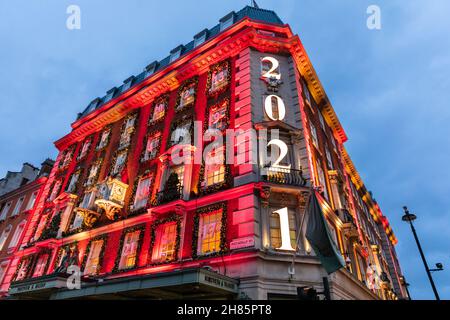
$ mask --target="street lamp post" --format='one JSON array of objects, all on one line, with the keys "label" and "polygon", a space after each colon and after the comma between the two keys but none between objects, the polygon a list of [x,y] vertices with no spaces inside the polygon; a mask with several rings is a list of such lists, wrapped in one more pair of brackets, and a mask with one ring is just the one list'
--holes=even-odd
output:
[{"label": "street lamp post", "polygon": [[435,296],[436,300],[440,300],[439,294],[438,293],[429,268],[425,257],[420,243],[415,229],[413,225],[413,221],[417,218],[416,215],[410,213],[407,207],[403,207],[405,213],[402,218],[403,221],[408,222],[409,222],[413,234],[418,248],[424,265],[431,285]]}]

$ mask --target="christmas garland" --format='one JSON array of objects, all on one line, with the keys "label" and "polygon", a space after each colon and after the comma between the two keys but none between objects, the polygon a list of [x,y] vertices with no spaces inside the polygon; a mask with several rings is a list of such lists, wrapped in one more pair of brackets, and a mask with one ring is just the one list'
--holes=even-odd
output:
[{"label": "christmas garland", "polygon": [[[81,180],[82,182],[82,174],[84,170],[84,168],[82,167],[78,167],[70,176],[68,182],[66,186],[65,192],[76,195],[78,190],[80,190],[81,184],[82,186]],[[78,175],[77,181],[75,185],[74,190],[70,191],[68,190],[71,180],[74,175]]]},{"label": "christmas garland", "polygon": [[[221,202],[201,208],[197,210],[194,216],[194,223],[192,243],[192,259],[199,259],[205,257],[210,257],[222,255],[227,251],[226,240],[226,236],[227,212],[227,202]],[[221,239],[220,244],[220,250],[213,253],[208,254],[199,256],[197,252],[198,248],[199,224],[201,214],[205,214],[210,213],[217,210],[221,210],[222,212],[220,236]]]},{"label": "christmas garland", "polygon": [[97,274],[98,274],[100,269],[102,268],[103,260],[106,249],[108,234],[103,234],[98,236],[91,239],[90,240],[88,244],[84,255],[82,261],[81,266],[81,270],[84,272],[91,248],[93,242],[102,240],[103,241],[102,248],[99,254],[97,270]]},{"label": "christmas garland", "polygon": [[[141,249],[143,240],[143,238],[145,231],[145,224],[141,224],[141,225],[134,226],[127,228],[124,230],[119,244],[118,251],[116,255],[115,264],[112,273],[116,273],[128,271],[135,268],[138,262],[138,257],[140,254]],[[136,258],[134,266],[122,269],[119,269],[120,265],[120,262],[123,249],[124,242],[127,234],[134,232],[139,230],[140,231],[137,248],[136,249]]]},{"label": "christmas garland", "polygon": [[152,262],[152,255],[150,254],[148,257],[148,264],[153,265],[159,265],[172,262],[176,260],[178,255],[178,252],[180,248],[181,226],[181,218],[178,214],[173,214],[164,219],[161,219],[153,223],[151,227],[151,234],[150,251],[148,252],[152,253],[155,245],[156,235],[156,229],[161,225],[172,222],[176,222],[177,226],[175,245],[174,252],[174,258],[171,260],[162,261],[158,262]]},{"label": "christmas garland", "polygon": [[[73,154],[75,150],[75,144],[69,146],[63,153],[60,160],[60,162],[58,168],[59,171],[61,171],[67,168],[70,164],[73,159]],[[67,164],[66,162],[65,164],[65,160],[67,156],[69,153],[71,154],[70,159]]]},{"label": "christmas garland", "polygon": [[[101,157],[99,158],[93,162],[92,163],[87,173],[87,175],[85,179],[86,180],[83,186],[88,188],[96,184],[99,176],[100,174],[101,168],[103,161],[103,157]],[[95,165],[98,165],[97,173],[96,174],[92,181],[93,182],[88,183],[89,181],[89,176],[92,169]]]},{"label": "christmas garland", "polygon": [[45,227],[38,240],[39,241],[48,240],[46,239],[56,238],[57,236],[61,221],[61,212],[59,211],[55,213],[55,214],[52,218],[50,225]]},{"label": "christmas garland", "polygon": [[228,96],[224,98],[215,103],[212,104],[206,108],[206,114],[205,121],[203,125],[203,133],[205,133],[209,128],[209,119],[210,113],[213,108],[217,108],[219,109],[225,105],[226,106],[226,110],[225,115],[223,120],[226,124],[225,128],[221,129],[222,132],[228,128],[230,124],[230,118],[229,114],[230,104],[230,100]]},{"label": "christmas garland", "polygon": [[[128,158],[129,150],[129,146],[123,149],[117,149],[112,158],[110,164],[110,166],[108,174],[111,176],[116,176],[120,174],[124,169],[126,166]],[[116,162],[120,154],[125,154],[124,160],[122,165],[118,171],[114,173],[112,172],[115,166]]]},{"label": "christmas garland", "polygon": [[[197,92],[198,76],[196,76],[192,78],[185,81],[181,86],[178,91],[177,99],[175,107],[175,113],[178,113],[194,105],[195,105],[196,100],[197,96]],[[181,100],[181,96],[184,91],[191,86],[194,87],[193,100],[189,103],[181,107],[180,106]]]},{"label": "christmas garland", "polygon": [[[169,94],[167,93],[162,95],[155,99],[152,106],[150,117],[148,122],[148,126],[154,126],[158,124],[164,120],[166,116],[168,108],[169,100]],[[155,108],[158,104],[160,104],[163,103],[164,105],[164,116],[156,120],[153,120]]]},{"label": "christmas garland", "polygon": [[[212,66],[208,74],[207,84],[206,88],[206,92],[207,96],[212,97],[216,97],[227,90],[231,82],[231,64],[229,60],[227,59]],[[226,69],[227,71],[227,76],[225,80],[226,83],[225,83],[219,88],[214,91],[211,91],[212,83],[212,76],[215,72],[219,72]]]},{"label": "christmas garland", "polygon": [[229,188],[232,186],[232,181],[231,168],[229,164],[223,164],[225,168],[224,176],[224,180],[221,182],[208,186],[203,186],[201,185],[205,183],[205,163],[203,163],[200,169],[200,175],[198,183],[198,190],[200,195],[205,195],[209,194]]},{"label": "christmas garland", "polygon": [[[149,207],[151,202],[150,197],[151,196],[154,185],[155,175],[156,169],[151,169],[153,170],[145,170],[144,173],[136,177],[135,181],[134,181],[132,190],[130,198],[129,209],[129,216],[133,215],[137,215],[146,212]],[[147,176],[153,176],[151,183],[149,187],[149,197],[147,201],[147,205],[141,208],[135,209],[133,208],[135,200],[136,193],[139,182],[142,178]]]}]

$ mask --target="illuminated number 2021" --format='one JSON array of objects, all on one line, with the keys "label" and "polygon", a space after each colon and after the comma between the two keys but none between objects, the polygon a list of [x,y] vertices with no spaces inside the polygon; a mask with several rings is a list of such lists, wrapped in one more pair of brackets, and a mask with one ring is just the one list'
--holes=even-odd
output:
[{"label": "illuminated number 2021", "polygon": [[[280,120],[280,121],[284,119],[286,114],[286,110],[284,102],[279,96],[275,95],[270,95],[265,98],[264,107],[266,115],[272,120],[277,121],[275,120]],[[276,107],[276,114],[274,114],[274,107]]]},{"label": "illuminated number 2021", "polygon": [[[278,80],[282,79],[281,78],[281,75],[279,71],[279,61],[276,59],[272,57],[267,56],[261,59],[262,67],[262,77],[267,78],[274,78]],[[268,70],[265,69],[269,68],[268,69]]]},{"label": "illuminated number 2021", "polygon": [[277,139],[272,139],[266,146],[270,146],[274,145],[279,148],[279,155],[278,157],[271,166],[271,168],[275,168],[289,170],[291,167],[291,165],[280,165],[280,163],[286,156],[288,152],[288,148],[286,144],[286,143],[281,140]]},{"label": "illuminated number 2021", "polygon": [[281,209],[273,212],[276,214],[278,214],[280,221],[281,244],[281,246],[274,249],[281,250],[294,251],[296,250],[292,247],[290,235],[290,230],[289,221],[288,210],[286,207]]}]

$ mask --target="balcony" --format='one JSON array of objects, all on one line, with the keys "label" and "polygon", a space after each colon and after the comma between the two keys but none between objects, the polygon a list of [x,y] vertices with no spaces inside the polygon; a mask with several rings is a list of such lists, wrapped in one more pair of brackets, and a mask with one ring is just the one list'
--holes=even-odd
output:
[{"label": "balcony", "polygon": [[166,188],[163,190],[157,193],[155,197],[152,202],[152,206],[157,206],[171,202],[177,200],[182,199],[183,195],[183,188],[182,184],[172,188]]},{"label": "balcony", "polygon": [[288,185],[295,186],[300,186],[302,187],[306,185],[306,180],[303,176],[302,170],[298,170],[286,168],[267,167],[262,169],[263,176],[263,180],[267,182],[278,184]]}]

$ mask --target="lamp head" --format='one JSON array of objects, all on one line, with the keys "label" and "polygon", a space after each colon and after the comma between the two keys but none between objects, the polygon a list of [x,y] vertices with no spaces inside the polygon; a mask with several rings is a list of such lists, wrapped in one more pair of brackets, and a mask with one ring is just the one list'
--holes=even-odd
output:
[{"label": "lamp head", "polygon": [[415,214],[411,214],[406,206],[404,206],[403,209],[405,213],[402,217],[402,220],[405,221],[410,222],[414,221],[417,217]]}]

